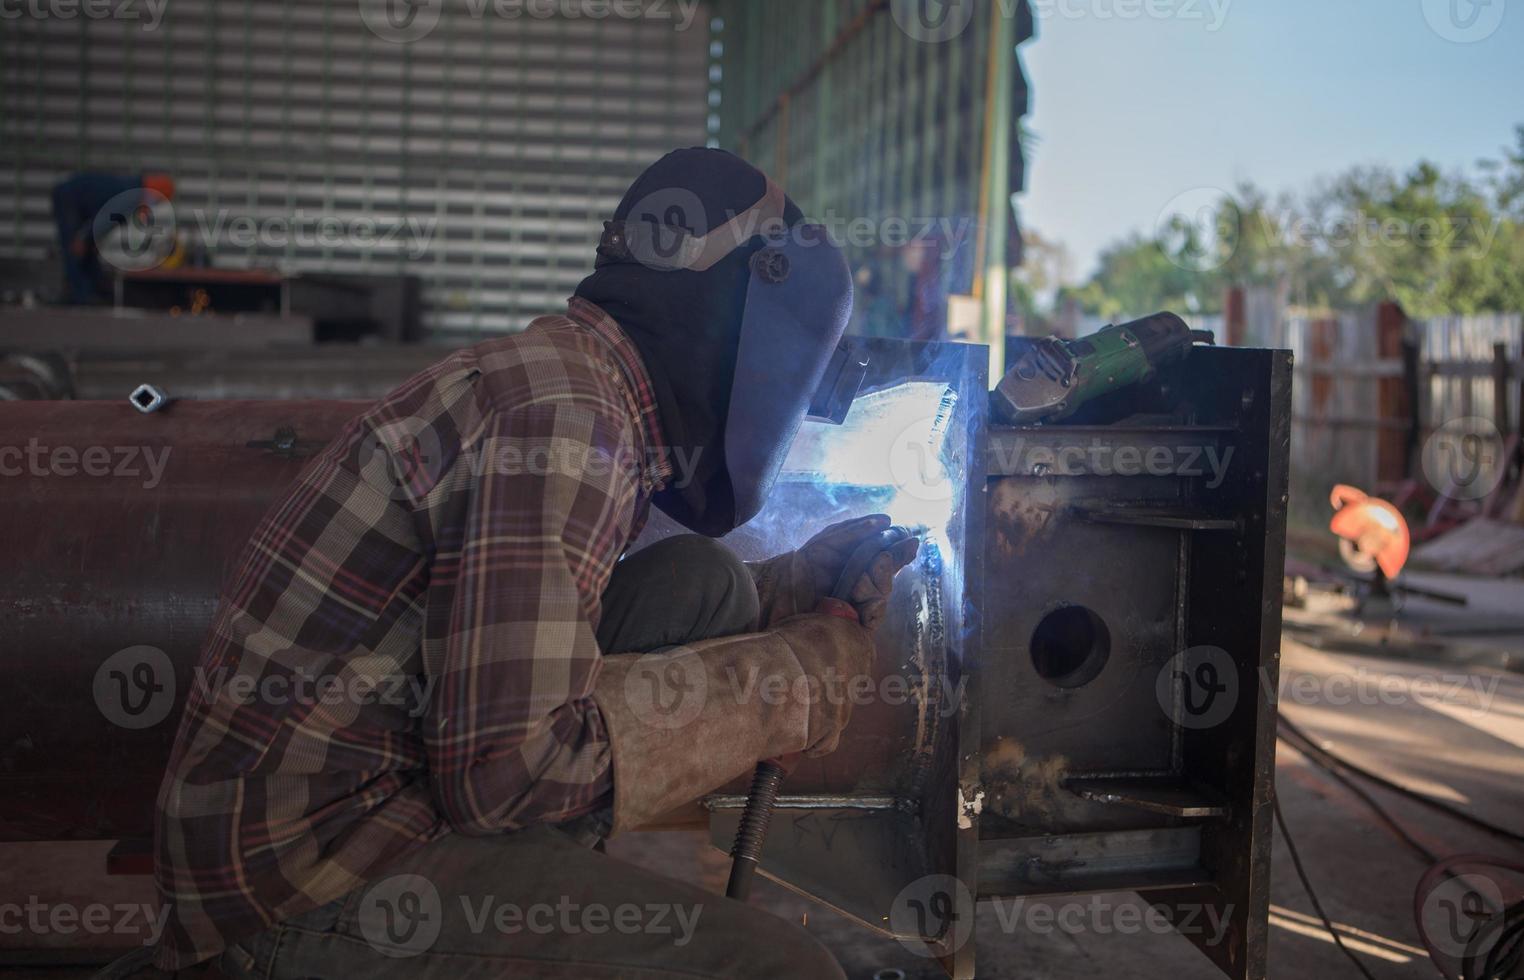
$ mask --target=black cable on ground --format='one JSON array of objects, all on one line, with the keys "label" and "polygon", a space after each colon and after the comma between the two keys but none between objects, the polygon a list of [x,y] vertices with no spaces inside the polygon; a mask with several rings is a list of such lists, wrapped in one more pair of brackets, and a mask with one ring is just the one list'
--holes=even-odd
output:
[{"label": "black cable on ground", "polygon": [[1279,718],[1280,724],[1307,745],[1312,752],[1330,762],[1394,792],[1476,828],[1517,843],[1524,843],[1524,835],[1489,822],[1470,813],[1432,798],[1361,767],[1323,747],[1282,713]]},{"label": "black cable on ground", "polygon": [[1288,850],[1296,873],[1314,909],[1328,932],[1338,947],[1367,980],[1377,980],[1374,976],[1357,956],[1348,948],[1321,904],[1306,872],[1286,823],[1281,807],[1278,795],[1273,798],[1274,816]]},{"label": "black cable on ground", "polygon": [[[1281,739],[1304,753],[1308,759],[1362,799],[1401,841],[1433,865],[1422,881],[1415,897],[1415,919],[1423,936],[1421,910],[1418,906],[1425,884],[1440,874],[1455,875],[1450,866],[1463,862],[1490,863],[1524,872],[1524,867],[1504,860],[1460,856],[1439,860],[1413,837],[1378,803],[1338,770],[1345,770],[1472,827],[1516,843],[1524,842],[1524,835],[1492,823],[1463,810],[1427,796],[1355,764],[1319,744],[1282,713],[1277,720],[1284,729]],[[1461,966],[1463,980],[1490,980],[1514,975],[1524,957],[1524,903],[1506,909],[1499,924],[1500,935],[1485,952],[1466,957]],[[1277,798],[1275,805],[1275,816],[1301,881],[1325,926],[1343,951],[1354,960],[1319,905],[1291,839]],[[1362,963],[1355,962],[1367,979],[1371,976]],[[1424,941],[1432,957],[1436,953],[1425,935]]]},{"label": "black cable on ground", "polygon": [[1316,753],[1317,746],[1303,743],[1300,738],[1281,734],[1281,740],[1302,752],[1307,759],[1363,802],[1391,832],[1397,839],[1415,853],[1427,865],[1432,865],[1439,860],[1438,856],[1418,841],[1374,798],[1333,764],[1319,757]]},{"label": "black cable on ground", "polygon": [[1487,949],[1479,972],[1475,968],[1475,956],[1468,957],[1463,967],[1467,980],[1492,980],[1496,978],[1512,978],[1521,976],[1519,969],[1524,962],[1524,903],[1518,903],[1506,909],[1498,924],[1499,935],[1494,943]]},{"label": "black cable on ground", "polygon": [[[1467,949],[1459,958],[1459,975],[1453,978],[1446,969],[1440,953],[1431,940],[1424,926],[1425,903],[1443,877],[1462,878],[1461,868],[1493,868],[1524,876],[1524,863],[1509,858],[1478,854],[1458,854],[1444,859],[1429,869],[1420,880],[1413,896],[1413,916],[1420,938],[1433,961],[1447,980],[1515,980],[1522,975],[1517,971],[1524,960],[1524,901],[1496,909],[1494,920],[1479,924],[1467,941]],[[1484,904],[1491,905],[1487,898],[1479,895]],[[1493,934],[1482,932],[1491,929]]]}]

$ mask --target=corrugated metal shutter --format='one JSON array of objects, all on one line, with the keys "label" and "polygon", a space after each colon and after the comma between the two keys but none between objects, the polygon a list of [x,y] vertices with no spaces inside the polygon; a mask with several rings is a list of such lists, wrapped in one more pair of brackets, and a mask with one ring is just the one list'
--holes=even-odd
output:
[{"label": "corrugated metal shutter", "polygon": [[[12,206],[0,225],[0,254],[35,259],[54,247],[50,187],[69,172],[165,170],[177,179],[176,219],[182,229],[218,229],[208,247],[216,265],[356,273],[410,272],[423,277],[426,323],[437,332],[508,331],[559,305],[589,268],[601,223],[638,171],[669,149],[706,141],[711,59],[707,7],[683,30],[672,1],[659,6],[671,19],[504,16],[503,11],[545,10],[552,5],[444,0],[437,25],[422,38],[397,44],[368,29],[356,0],[168,0],[158,27],[146,30],[147,7],[139,0],[140,20],[24,16],[0,23],[0,197]],[[368,247],[311,233],[320,215],[353,230],[361,218],[375,222],[375,234],[400,228],[396,241]],[[226,233],[234,219],[298,219],[307,234],[272,233],[255,242]]]}]

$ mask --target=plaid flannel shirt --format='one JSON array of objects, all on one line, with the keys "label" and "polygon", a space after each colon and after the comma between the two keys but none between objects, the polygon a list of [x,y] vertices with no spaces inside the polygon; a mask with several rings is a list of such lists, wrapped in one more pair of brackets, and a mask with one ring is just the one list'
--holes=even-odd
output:
[{"label": "plaid flannel shirt", "polygon": [[577,818],[609,805],[612,783],[606,725],[590,697],[601,658],[595,638],[601,597],[616,562],[642,528],[651,495],[668,477],[649,380],[634,346],[599,308],[574,299],[568,315],[538,319],[524,333],[464,350],[409,381],[358,418],[308,468],[259,526],[225,590],[204,648],[158,801],[156,877],[170,914],[155,957],[160,969],[182,969],[294,915],[342,897],[384,871],[389,861],[449,832],[487,836]]}]

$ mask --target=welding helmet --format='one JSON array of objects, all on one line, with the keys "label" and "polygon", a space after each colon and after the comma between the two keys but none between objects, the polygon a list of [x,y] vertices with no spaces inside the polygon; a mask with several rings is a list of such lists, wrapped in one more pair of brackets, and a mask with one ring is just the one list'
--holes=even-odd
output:
[{"label": "welding helmet", "polygon": [[810,406],[824,380],[850,318],[852,295],[850,270],[842,251],[830,242],[823,227],[802,224],[767,242],[751,259],[751,269],[726,429],[725,454],[739,526],[760,513]]},{"label": "welding helmet", "polygon": [[[652,380],[668,445],[698,450],[702,462],[689,473],[674,473],[674,482],[655,496],[656,505],[691,530],[717,537],[749,521],[761,510],[816,393],[839,348],[851,311],[852,282],[845,256],[820,225],[809,225],[777,185],[737,157],[713,149],[672,153],[638,181],[602,234],[596,271],[577,291],[612,315],[641,352]],[[753,187],[743,204],[736,188]]]}]

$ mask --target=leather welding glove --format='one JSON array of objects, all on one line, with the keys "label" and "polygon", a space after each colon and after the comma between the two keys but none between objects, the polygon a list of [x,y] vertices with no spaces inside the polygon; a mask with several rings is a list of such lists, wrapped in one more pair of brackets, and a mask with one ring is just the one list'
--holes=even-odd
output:
[{"label": "leather welding glove", "polygon": [[[836,524],[818,533],[799,549],[765,561],[749,564],[758,589],[763,626],[817,609],[822,599],[827,597],[852,553],[862,541],[888,528],[892,521],[887,515],[876,514]],[[854,585],[850,599],[863,623],[871,629],[882,619],[894,575],[914,558],[918,550],[918,540],[913,538],[883,553],[870,564],[868,573]]]},{"label": "leather welding glove", "polygon": [[920,539],[911,537],[878,554],[852,586],[847,599],[857,611],[861,623],[871,631],[876,630],[886,614],[894,580],[899,571],[915,559],[919,551]]},{"label": "leather welding glove", "polygon": [[802,753],[815,757],[834,751],[851,714],[851,679],[870,674],[874,651],[871,633],[860,624],[839,616],[814,614],[791,618],[764,632],[710,640],[654,654],[605,656],[592,696],[607,725],[613,765],[613,833],[634,830],[753,771],[760,760]]}]

